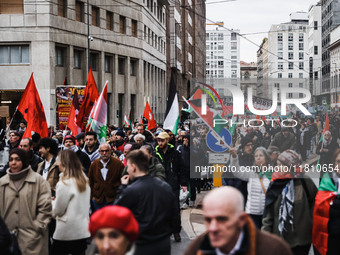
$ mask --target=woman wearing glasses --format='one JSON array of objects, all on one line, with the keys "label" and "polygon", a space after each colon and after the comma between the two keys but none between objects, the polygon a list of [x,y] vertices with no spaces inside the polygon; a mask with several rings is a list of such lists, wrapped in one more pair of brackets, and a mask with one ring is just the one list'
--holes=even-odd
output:
[{"label": "woman wearing glasses", "polygon": [[82,165],[75,152],[71,150],[64,150],[59,153],[59,168],[61,173],[59,181],[56,186],[56,197],[52,204],[53,216],[56,217],[56,228],[53,237],[53,244],[52,246],[53,254],[84,254],[87,247],[87,240],[90,236],[88,229],[90,201],[90,188],[88,179],[84,173]]},{"label": "woman wearing glasses", "polygon": [[327,168],[328,172],[325,172],[320,183],[318,191],[315,199],[315,203],[313,219],[313,244],[315,248],[315,254],[328,255],[339,254],[340,246],[340,170],[340,149],[338,149],[333,153],[332,164],[329,164]]}]

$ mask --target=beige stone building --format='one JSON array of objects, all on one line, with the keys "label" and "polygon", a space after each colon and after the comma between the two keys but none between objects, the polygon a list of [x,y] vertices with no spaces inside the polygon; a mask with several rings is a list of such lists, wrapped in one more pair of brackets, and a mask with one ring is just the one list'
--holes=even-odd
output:
[{"label": "beige stone building", "polygon": [[[133,119],[139,119],[144,109],[145,101],[149,101],[157,121],[162,122],[164,118],[165,107],[167,75],[166,52],[167,45],[166,40],[166,0],[90,0],[89,7],[86,0],[52,0],[48,1],[32,0],[0,0],[0,77],[0,87],[1,105],[10,105],[10,114],[13,114],[31,74],[33,71],[37,87],[44,106],[48,124],[56,125],[56,99],[55,90],[57,85],[61,85],[67,76],[69,85],[85,85],[87,79],[88,65],[92,67],[99,91],[103,88],[105,81],[109,81],[108,94],[108,101],[109,107],[108,124],[122,124],[124,113],[128,114],[131,109]],[[182,71],[187,74],[194,73],[193,69],[183,66]],[[90,44],[90,54],[88,50],[88,40]],[[88,31],[88,17],[90,26]]]}]

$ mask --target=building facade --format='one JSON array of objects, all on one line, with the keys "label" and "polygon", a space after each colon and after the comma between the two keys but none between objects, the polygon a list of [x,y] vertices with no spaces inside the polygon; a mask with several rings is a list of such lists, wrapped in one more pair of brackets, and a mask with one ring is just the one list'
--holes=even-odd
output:
[{"label": "building facade", "polygon": [[105,81],[109,80],[108,93],[108,123],[119,125],[123,123],[124,113],[128,114],[130,110],[134,119],[140,119],[147,99],[152,107],[156,120],[161,123],[164,119],[166,92],[166,7],[167,1],[143,0],[120,1],[106,0],[93,0],[88,7],[85,0],[54,0],[48,1],[26,0],[15,0],[15,4],[6,5],[9,1],[0,0],[0,75],[3,77],[0,82],[1,94],[1,101],[11,101],[10,110],[12,115],[14,110],[32,72],[44,107],[48,124],[56,125],[56,85],[62,85],[66,76],[69,85],[85,85],[88,72],[88,65],[92,68],[99,92],[103,88]]},{"label": "building facade", "polygon": [[[309,57],[307,53],[308,51],[308,13],[304,12],[298,12],[290,14],[291,22],[283,23],[276,25],[272,25],[268,37],[268,73],[267,77],[268,81],[269,94],[272,95],[272,89],[277,88],[280,92],[280,88],[286,87],[287,88],[308,88],[309,67],[308,66]],[[303,95],[299,93],[294,93],[292,89],[292,92],[285,96],[288,98],[294,98],[303,97]],[[277,100],[280,101],[280,95]]]},{"label": "building facade", "polygon": [[170,2],[169,8],[167,9],[168,17],[166,25],[167,45],[167,80],[169,85],[171,73],[174,73],[178,92],[179,106],[181,108],[184,101],[182,97],[188,98],[196,80],[201,80],[205,78],[205,17],[206,15],[205,0],[175,0]]},{"label": "building facade", "polygon": [[339,26],[332,30],[331,34],[330,35],[330,43],[329,50],[331,67],[330,76],[330,106],[332,107],[336,107],[338,110],[340,107],[340,24]]},{"label": "building facade", "polygon": [[330,35],[332,30],[340,24],[340,0],[327,0],[322,2],[322,10],[321,8],[322,14],[322,81],[321,92],[324,103],[330,104],[330,95],[331,81],[330,77],[331,73],[331,65],[329,49],[330,43]]},{"label": "building facade", "polygon": [[224,87],[227,85],[240,86],[240,43],[239,30],[227,29],[223,27],[224,23],[211,24],[207,24],[206,31],[206,82],[209,84],[214,86],[221,97],[224,97],[227,104],[231,99],[231,93]]},{"label": "building facade", "polygon": [[315,104],[321,104],[322,102],[321,90],[322,72],[322,55],[321,32],[321,5],[320,1],[317,5],[312,5],[309,9],[308,15],[309,21],[309,29],[308,33],[309,47],[308,53],[309,57],[309,89],[312,95],[312,102]]},{"label": "building facade", "polygon": [[264,98],[269,99],[269,95],[268,90],[269,92],[268,85],[268,38],[263,38],[262,42],[258,51],[257,52],[257,87],[256,96]]}]

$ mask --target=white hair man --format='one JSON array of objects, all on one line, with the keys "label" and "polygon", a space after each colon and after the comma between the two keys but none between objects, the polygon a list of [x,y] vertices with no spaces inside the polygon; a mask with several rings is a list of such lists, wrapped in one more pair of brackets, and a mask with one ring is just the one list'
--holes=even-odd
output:
[{"label": "white hair man", "polygon": [[203,214],[207,231],[191,243],[184,255],[211,254],[219,255],[230,254],[240,254],[292,255],[290,248],[283,240],[271,234],[266,233],[259,230],[248,215],[243,209],[244,201],[243,197],[240,191],[232,187],[229,186],[215,189],[206,196],[203,201]]},{"label": "white hair man", "polygon": [[134,141],[141,146],[145,145],[145,136],[139,133],[134,136]]}]

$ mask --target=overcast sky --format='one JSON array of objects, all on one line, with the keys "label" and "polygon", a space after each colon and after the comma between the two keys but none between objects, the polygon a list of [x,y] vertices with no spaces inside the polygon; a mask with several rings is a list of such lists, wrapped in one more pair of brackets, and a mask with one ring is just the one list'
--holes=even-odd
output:
[{"label": "overcast sky", "polygon": [[[266,37],[271,25],[288,22],[290,21],[289,13],[300,11],[308,12],[311,5],[315,5],[319,0],[257,0],[239,0],[227,2],[223,2],[226,0],[206,0],[206,13],[207,23],[219,21],[223,21],[226,28],[231,29],[239,29],[241,34],[249,34],[245,37],[258,45],[260,45],[264,37]],[[240,60],[248,62],[256,61],[256,52],[259,48],[241,37],[240,42],[241,46],[240,51],[241,58]],[[251,33],[258,33],[263,31],[263,33],[251,35]]]}]

